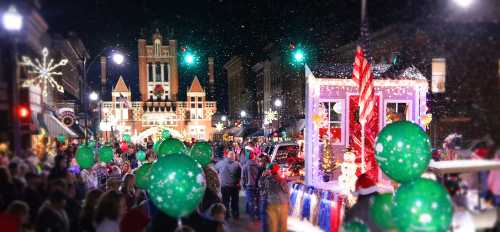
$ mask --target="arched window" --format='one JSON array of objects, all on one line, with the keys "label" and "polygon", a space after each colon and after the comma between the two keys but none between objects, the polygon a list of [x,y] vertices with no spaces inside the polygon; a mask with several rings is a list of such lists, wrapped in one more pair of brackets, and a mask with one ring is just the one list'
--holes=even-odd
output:
[{"label": "arched window", "polygon": [[160,56],[161,54],[161,41],[158,39],[157,38],[154,42],[154,52],[155,56]]}]

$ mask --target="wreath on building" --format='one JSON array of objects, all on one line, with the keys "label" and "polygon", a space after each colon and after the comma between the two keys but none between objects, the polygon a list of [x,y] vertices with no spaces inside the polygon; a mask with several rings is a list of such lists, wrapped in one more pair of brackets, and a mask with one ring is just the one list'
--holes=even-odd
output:
[{"label": "wreath on building", "polygon": [[163,86],[158,84],[158,85],[155,86],[153,92],[154,96],[159,97],[163,96],[164,92],[164,90]]}]

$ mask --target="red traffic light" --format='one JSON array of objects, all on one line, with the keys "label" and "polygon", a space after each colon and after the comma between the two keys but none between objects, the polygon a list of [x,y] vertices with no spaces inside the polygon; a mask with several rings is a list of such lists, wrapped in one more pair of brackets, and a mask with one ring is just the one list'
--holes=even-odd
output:
[{"label": "red traffic light", "polygon": [[22,105],[17,107],[17,113],[18,117],[24,119],[29,118],[29,117],[31,113],[30,109],[29,108],[29,107]]}]

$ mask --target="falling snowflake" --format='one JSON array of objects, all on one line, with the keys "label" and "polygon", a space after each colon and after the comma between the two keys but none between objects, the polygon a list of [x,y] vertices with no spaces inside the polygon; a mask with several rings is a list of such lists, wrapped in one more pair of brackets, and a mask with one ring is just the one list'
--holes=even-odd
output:
[{"label": "falling snowflake", "polygon": [[217,122],[215,125],[217,131],[219,132],[223,130],[224,128],[224,124],[220,122]]},{"label": "falling snowflake", "polygon": [[272,121],[277,120],[278,115],[277,111],[272,111],[274,110],[270,109],[269,110],[265,112],[264,119],[264,124],[266,124],[266,125],[271,123]]},{"label": "falling snowflake", "polygon": [[62,76],[62,72],[55,72],[56,69],[67,64],[69,60],[65,59],[60,60],[56,65],[53,59],[47,62],[47,57],[49,53],[47,48],[43,48],[42,52],[43,58],[41,63],[38,58],[35,58],[34,63],[30,58],[23,56],[21,65],[28,67],[28,73],[36,76],[23,82],[22,87],[38,87],[42,89],[43,96],[47,96],[47,88],[49,85],[53,88],[62,93],[65,91],[62,85],[58,84],[54,77],[57,76]]}]

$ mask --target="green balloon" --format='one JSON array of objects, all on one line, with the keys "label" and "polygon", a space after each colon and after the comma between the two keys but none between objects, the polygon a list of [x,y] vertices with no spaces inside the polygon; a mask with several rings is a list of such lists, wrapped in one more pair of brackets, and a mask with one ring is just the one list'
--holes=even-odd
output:
[{"label": "green balloon", "polygon": [[204,166],[208,165],[211,161],[212,157],[212,149],[211,145],[207,142],[196,142],[192,147],[189,152],[189,156],[190,156],[196,161],[203,166]]},{"label": "green balloon", "polygon": [[60,134],[56,136],[56,140],[61,143],[64,143],[66,138],[65,139],[65,135],[64,134]]},{"label": "green balloon", "polygon": [[131,141],[131,136],[128,134],[124,134],[123,137],[123,141],[124,141],[128,143],[132,142]]},{"label": "green balloon", "polygon": [[431,144],[428,136],[422,128],[416,124],[406,121],[399,121],[388,125],[379,133],[376,144],[376,159],[378,164],[384,173],[392,179],[401,183],[413,180],[419,178],[421,175],[427,168],[431,158]]},{"label": "green balloon", "polygon": [[180,154],[185,154],[187,153],[187,149],[184,143],[181,141],[177,139],[173,138],[169,138],[162,141],[159,147],[158,156],[160,158],[173,154],[177,154],[182,153]]},{"label": "green balloon", "polygon": [[153,163],[145,163],[135,171],[136,178],[135,183],[138,188],[143,189],[147,189],[150,183],[150,176],[153,165]]},{"label": "green balloon", "polygon": [[179,218],[187,215],[197,208],[198,204],[202,200],[206,186],[204,173],[201,166],[190,157],[182,153],[177,153],[166,156],[155,163],[151,171],[150,182],[148,189],[152,202],[163,212],[168,215],[175,218]]},{"label": "green balloon", "polygon": [[370,208],[370,212],[373,220],[380,229],[387,230],[396,228],[391,215],[393,194],[389,193],[384,194],[380,194],[374,197]]},{"label": "green balloon", "polygon": [[144,161],[146,158],[146,153],[142,150],[140,150],[136,152],[136,156],[137,160],[142,161]]},{"label": "green balloon", "polygon": [[96,144],[96,141],[92,140],[90,140],[87,142],[87,146],[93,148],[95,148]]},{"label": "green balloon", "polygon": [[422,231],[431,232],[436,231],[447,231],[451,222],[453,210],[451,200],[446,189],[438,183],[429,179],[420,178],[414,181],[402,184],[396,192],[393,201],[393,207],[391,211],[395,225],[399,231]]},{"label": "green balloon", "polygon": [[153,151],[157,154],[159,153],[159,149],[161,144],[163,141],[164,140],[160,140],[156,141],[153,145]]},{"label": "green balloon", "polygon": [[95,161],[94,154],[92,148],[89,147],[84,145],[81,145],[77,148],[76,153],[76,157],[75,157],[77,162],[80,167],[80,168],[85,169],[90,168],[94,165]]},{"label": "green balloon", "polygon": [[167,139],[171,137],[170,131],[166,129],[165,128],[162,132],[162,139]]},{"label": "green balloon", "polygon": [[367,226],[362,222],[360,220],[356,220],[356,219],[352,221],[347,223],[344,223],[342,226],[341,232],[369,232],[369,230]]},{"label": "green balloon", "polygon": [[103,162],[108,163],[112,162],[114,158],[113,148],[110,146],[104,146],[100,148],[99,149],[99,160]]}]

